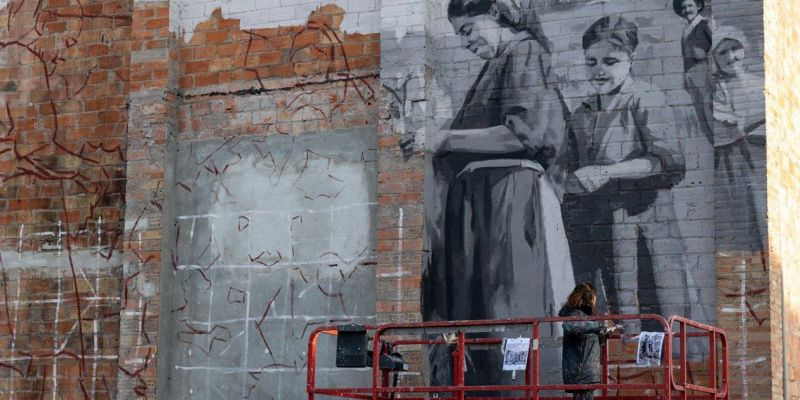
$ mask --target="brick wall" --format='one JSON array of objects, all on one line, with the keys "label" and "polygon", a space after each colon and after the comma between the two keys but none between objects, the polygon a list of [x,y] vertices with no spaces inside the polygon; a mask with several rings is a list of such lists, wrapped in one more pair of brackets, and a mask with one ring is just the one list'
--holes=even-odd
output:
[{"label": "brick wall", "polygon": [[165,1],[147,2],[135,1],[133,5],[130,59],[128,112],[131,117],[128,121],[125,214],[123,277],[121,290],[122,308],[120,315],[118,384],[116,399],[154,398],[156,391],[156,356],[158,352],[161,268],[162,260],[162,228],[164,196],[164,172],[166,144],[175,131],[176,121],[176,60],[175,39],[169,32],[169,3]]},{"label": "brick wall", "polygon": [[[731,376],[732,392],[744,398],[763,398],[770,392],[770,379],[776,372],[767,366],[771,365],[770,344],[770,326],[773,316],[770,307],[769,259],[766,246],[760,251],[750,251],[746,247],[734,245],[736,236],[742,236],[742,225],[729,222],[737,220],[728,216],[739,214],[730,203],[726,203],[726,196],[720,196],[716,206],[717,266],[717,308],[719,315],[719,325],[729,333],[729,340],[733,343]],[[716,22],[719,26],[738,27],[746,36],[746,71],[759,79],[753,85],[763,85],[764,65],[763,57],[765,32],[762,26],[763,12],[761,2],[746,2],[723,1],[714,2],[713,9]],[[762,146],[753,156],[761,177],[766,176],[765,151]],[[766,199],[766,183],[763,178],[749,187],[755,198]],[[762,90],[753,93],[753,107],[763,108]],[[775,143],[772,130],[768,129],[770,143]],[[759,217],[759,225],[766,224],[766,217]],[[721,185],[719,173],[717,185]]]},{"label": "brick wall", "polygon": [[[296,398],[303,390],[305,339],[316,326],[346,322],[417,322],[425,316],[424,277],[432,262],[432,233],[440,226],[433,145],[458,112],[484,62],[465,50],[447,18],[445,0],[256,1],[9,0],[0,15],[0,192],[0,339],[0,398]],[[781,111],[790,107],[792,54],[783,52],[791,4],[768,1],[765,33],[760,1],[718,0],[703,12],[720,27],[734,26],[746,37],[744,69],[760,80],[766,56],[770,118],[770,248],[741,244],[764,226],[765,218],[737,218],[753,212],[722,191],[733,169],[715,167],[715,151],[703,134],[677,127],[681,121],[663,121],[679,132],[687,167],[685,178],[673,189],[674,213],[675,230],[645,240],[683,239],[680,251],[647,254],[669,257],[681,272],[659,276],[640,266],[635,281],[620,284],[632,272],[615,270],[610,279],[622,289],[608,301],[636,303],[640,310],[667,313],[658,291],[674,296],[691,317],[719,325],[730,333],[732,398],[780,397],[783,386],[781,373],[788,364],[789,398],[798,392],[792,352],[792,307],[791,266],[793,184],[792,121]],[[592,2],[576,0],[540,3],[542,30],[550,40],[553,72],[570,113],[576,111],[590,90],[579,37],[601,15],[621,13],[639,26],[640,42],[632,75],[664,91],[666,109],[690,109],[693,101],[685,92],[680,40],[684,23],[663,0]],[[615,256],[610,223],[575,217],[595,204],[565,203],[564,217],[572,251],[592,250],[610,270],[624,256]],[[423,383],[427,377],[422,352],[407,355],[413,364],[400,383]],[[765,179],[756,179],[746,186],[755,203],[765,196]],[[747,96],[751,111],[762,108],[758,81]],[[333,374],[327,384],[364,378]],[[638,264],[649,257],[627,257]],[[767,172],[755,167],[755,178]]]},{"label": "brick wall", "polygon": [[797,279],[798,261],[794,245],[797,239],[798,182],[797,173],[798,147],[798,128],[797,110],[800,105],[797,71],[798,55],[794,50],[798,41],[797,21],[800,16],[800,6],[795,2],[770,2],[764,2],[766,90],[769,138],[768,146],[769,221],[770,225],[770,302],[771,318],[770,335],[772,354],[772,398],[784,398],[795,399],[800,397],[800,373],[797,368],[799,355],[797,337],[798,323],[798,290],[793,283]]},{"label": "brick wall", "polygon": [[4,1],[0,74],[3,83],[0,152],[2,242],[2,337],[3,345],[0,397],[10,399],[51,396],[65,398],[107,398],[115,393],[121,288],[127,128],[128,70],[130,59],[131,12],[129,1],[48,2]]},{"label": "brick wall", "polygon": [[[350,13],[333,4],[299,4],[283,7],[259,3],[260,25],[252,26],[252,15],[231,12],[236,3],[214,9],[176,39],[178,81],[174,141],[167,149],[165,171],[164,238],[160,333],[162,338],[159,362],[171,367],[159,370],[158,396],[172,398],[298,398],[304,391],[307,340],[312,331],[322,324],[351,322],[372,323],[375,319],[375,221],[377,210],[377,141],[380,50],[377,34],[342,29],[353,20],[363,23],[375,9],[372,2],[353,4],[364,12]],[[330,373],[323,367],[320,379],[322,383],[339,384],[343,381],[363,381],[365,374]],[[303,12],[302,19],[282,15],[282,9]],[[181,8],[180,19],[193,10],[195,4]]]},{"label": "brick wall", "polygon": [[[662,227],[673,224],[676,234],[648,233],[640,237],[639,246],[653,246],[643,259],[641,247],[623,246],[625,240],[613,239],[611,222],[596,219],[595,209],[610,197],[563,203],[576,280],[590,280],[610,288],[609,304],[619,310],[620,304],[628,312],[677,313],[727,329],[732,344],[732,392],[735,397],[761,398],[770,392],[770,325],[767,246],[757,232],[766,232],[765,147],[756,145],[747,150],[751,167],[731,163],[722,138],[714,147],[699,127],[685,129],[686,118],[658,119],[659,129],[665,129],[681,143],[687,174],[671,191],[673,214],[662,213],[657,219]],[[584,73],[584,57],[580,41],[584,30],[601,16],[620,13],[639,27],[639,43],[632,73],[635,79],[652,87],[642,97],[653,100],[661,89],[666,101],[648,107],[694,114],[696,110],[683,108],[698,103],[685,90],[681,37],[685,22],[673,12],[671,5],[662,1],[589,5],[579,1],[539,6],[537,10],[544,34],[550,39],[552,68],[570,112],[576,112],[592,89]],[[464,99],[471,95],[470,86],[479,77],[484,61],[464,50],[447,18],[445,5],[436,3],[427,16],[429,25],[422,29],[405,31],[387,23],[382,38],[387,54],[399,53],[398,62],[389,63],[391,74],[384,73],[381,78],[395,84],[397,78],[418,73],[414,64],[404,66],[414,49],[430,73],[433,79],[422,81],[429,91],[424,95],[426,123],[413,125],[414,112],[403,106],[392,122],[425,146],[448,126],[450,118],[456,117]],[[720,1],[702,11],[707,18],[714,17],[714,31],[727,32],[728,27],[740,33],[745,49],[743,70],[754,78],[750,92],[739,96],[753,118],[764,110],[760,89],[763,79],[761,8],[760,2]],[[426,239],[442,234],[447,218],[441,208],[440,188],[430,186],[437,170],[433,161],[426,176]],[[600,283],[591,268],[606,264]],[[644,189],[620,189],[633,196],[644,194]],[[739,180],[742,174],[752,174],[747,184]],[[683,275],[679,280],[670,277],[673,272]],[[416,6],[403,2],[406,11]],[[436,251],[427,241],[425,250]],[[395,312],[394,317],[403,318],[403,313]],[[703,371],[694,370],[698,380]],[[716,127],[711,135],[720,136]],[[666,267],[668,274],[657,272]]]}]

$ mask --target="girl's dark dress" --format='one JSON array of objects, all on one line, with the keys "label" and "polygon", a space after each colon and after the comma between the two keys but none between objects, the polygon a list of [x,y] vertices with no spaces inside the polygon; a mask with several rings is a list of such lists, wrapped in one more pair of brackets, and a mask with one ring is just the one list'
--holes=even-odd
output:
[{"label": "girl's dark dress", "polygon": [[684,87],[691,96],[702,130],[713,144],[712,114],[710,93],[712,85],[711,80],[711,69],[708,55],[712,45],[712,32],[708,20],[702,16],[698,15],[689,23],[684,32],[681,43],[684,62]]}]

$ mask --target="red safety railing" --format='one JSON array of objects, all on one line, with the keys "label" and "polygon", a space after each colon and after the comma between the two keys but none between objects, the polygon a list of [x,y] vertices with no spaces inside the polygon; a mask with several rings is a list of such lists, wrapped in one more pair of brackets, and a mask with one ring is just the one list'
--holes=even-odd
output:
[{"label": "red safety railing", "polygon": [[[455,348],[452,352],[452,386],[413,386],[393,387],[389,385],[391,372],[379,369],[379,350],[372,353],[372,387],[317,388],[317,380],[317,346],[320,335],[337,335],[337,327],[320,327],[311,334],[308,347],[307,390],[309,400],[315,400],[317,396],[372,400],[389,400],[400,394],[402,399],[425,400],[436,394],[447,394],[451,399],[464,400],[496,399],[541,400],[572,399],[570,397],[543,397],[542,392],[573,390],[601,390],[600,399],[728,399],[728,364],[727,339],[723,330],[680,317],[674,316],[668,321],[656,314],[594,316],[580,318],[560,317],[465,321],[445,321],[414,323],[392,323],[375,326],[363,326],[371,336],[373,349],[381,349],[382,338],[393,332],[396,336],[403,332],[417,332],[429,335],[435,332],[456,332]],[[661,371],[662,381],[646,383],[610,383],[609,366],[631,363],[631,360],[612,360],[609,356],[609,346],[604,346],[602,353],[602,383],[589,385],[546,384],[540,383],[540,328],[542,324],[554,324],[572,320],[581,321],[624,321],[629,320],[652,321],[660,325],[665,335],[661,366],[650,368]],[[533,346],[529,353],[524,383],[515,385],[465,385],[465,359],[467,349],[472,346],[501,345],[502,337],[471,338],[466,334],[469,329],[499,327],[529,327]],[[710,381],[708,387],[691,383],[688,375],[687,346],[688,338],[709,337],[709,375]],[[394,347],[454,344],[443,339],[421,339],[402,339],[392,341]],[[523,397],[483,397],[474,393],[499,391],[524,393]],[[679,340],[679,364],[674,366],[672,344],[675,339]],[[633,339],[639,335],[614,335],[609,340]],[[716,350],[718,341],[721,346],[722,361],[719,369]],[[672,327],[677,324],[680,328],[677,335],[673,332]],[[691,328],[698,332],[687,332],[687,326]],[[674,372],[679,372],[680,380],[674,376]],[[617,391],[616,395],[611,395],[610,391]],[[656,394],[641,394],[647,391]],[[630,394],[632,390],[640,394]]]},{"label": "red safety railing", "polygon": [[[680,316],[672,316],[669,321],[670,329],[677,323],[678,327],[677,338],[680,344],[679,349],[680,365],[685,368],[680,368],[680,379],[672,378],[672,386],[680,395],[674,398],[681,399],[689,399],[689,392],[700,392],[706,394],[705,398],[716,399],[728,399],[728,375],[729,365],[727,337],[722,329],[690,320]],[[688,375],[687,348],[688,338],[699,338],[708,337],[709,350],[709,386],[698,385],[689,381]],[[720,343],[721,360],[717,358],[717,343]],[[694,328],[697,332],[688,332],[686,328]],[[722,372],[719,380],[717,375],[720,370]],[[721,362],[721,370],[717,367]]]}]

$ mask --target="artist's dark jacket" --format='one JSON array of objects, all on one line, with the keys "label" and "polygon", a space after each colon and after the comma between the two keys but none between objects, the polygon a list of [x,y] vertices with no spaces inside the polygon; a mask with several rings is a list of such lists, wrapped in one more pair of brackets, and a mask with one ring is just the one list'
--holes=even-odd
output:
[{"label": "artist's dark jacket", "polygon": [[[603,326],[599,321],[570,321],[563,323],[564,333],[562,363],[562,374],[564,384],[590,384],[601,383],[601,343],[606,340],[600,333]],[[583,310],[563,307],[558,315],[562,317],[585,317],[589,315]]]}]

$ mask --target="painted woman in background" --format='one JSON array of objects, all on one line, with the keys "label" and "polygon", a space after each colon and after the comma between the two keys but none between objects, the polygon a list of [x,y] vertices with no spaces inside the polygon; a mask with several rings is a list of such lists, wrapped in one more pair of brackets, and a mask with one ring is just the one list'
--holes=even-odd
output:
[{"label": "painted woman in background", "polygon": [[713,142],[711,102],[710,98],[711,86],[711,70],[709,60],[709,53],[712,43],[712,32],[709,22],[701,13],[705,6],[705,0],[673,0],[673,8],[676,14],[686,20],[687,25],[684,29],[681,42],[682,54],[684,61],[684,87],[691,96],[701,128],[709,140]]},{"label": "painted woman in background", "polygon": [[[573,136],[570,141],[567,192],[582,199],[581,203],[592,204],[597,208],[608,207],[607,212],[611,214],[613,257],[610,273],[605,273],[615,291],[611,295],[616,313],[640,314],[640,300],[658,305],[664,315],[686,315],[687,296],[682,260],[684,247],[675,216],[671,188],[684,178],[685,164],[678,140],[677,123],[683,117],[675,114],[662,90],[645,82],[638,81],[630,74],[639,40],[637,26],[620,15],[600,18],[586,30],[582,38],[587,76],[595,92],[576,108],[573,117]],[[639,299],[638,275],[651,270],[655,279],[657,299]],[[625,330],[632,331],[639,327],[628,322]]]},{"label": "painted woman in background", "polygon": [[[445,191],[442,225],[430,225],[431,257],[423,278],[423,315],[426,320],[471,320],[555,315],[559,303],[574,286],[568,249],[561,219],[560,206],[548,171],[564,143],[564,109],[550,77],[549,44],[530,8],[516,0],[451,0],[448,6],[448,18],[465,48],[486,62],[454,120],[430,138],[435,183]],[[499,383],[500,365],[498,352],[476,351],[468,359],[468,384]],[[449,384],[447,367],[437,367],[436,357],[449,363],[449,356],[431,355],[433,384]]]},{"label": "painted woman in background", "polygon": [[[732,27],[722,27],[715,30],[712,52],[714,63],[714,88],[713,92],[715,168],[716,174],[717,232],[718,247],[735,250],[761,251],[766,249],[766,160],[766,137],[764,99],[762,89],[764,80],[745,72],[744,62],[746,39],[742,32]],[[721,206],[725,212],[719,212]]]}]

